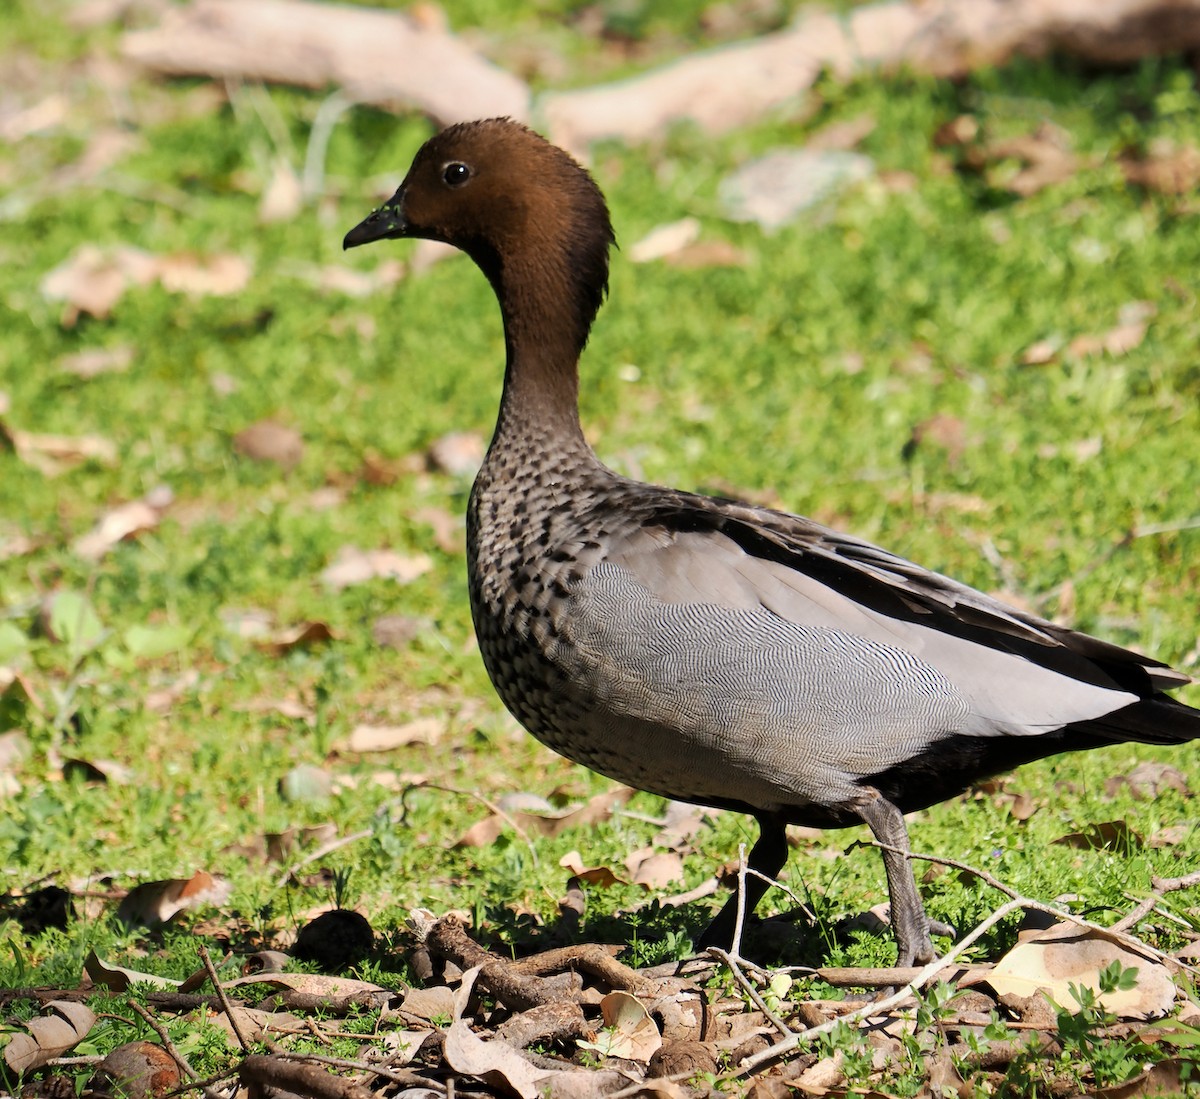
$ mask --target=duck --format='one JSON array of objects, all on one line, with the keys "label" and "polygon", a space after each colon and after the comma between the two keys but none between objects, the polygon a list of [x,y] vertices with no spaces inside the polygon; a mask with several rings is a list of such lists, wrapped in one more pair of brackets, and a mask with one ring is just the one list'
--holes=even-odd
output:
[{"label": "duck", "polygon": [[[451,125],[423,143],[395,194],[345,235],[344,249],[397,237],[437,240],[465,252],[488,278],[500,306],[505,348],[503,387],[494,434],[469,496],[466,526],[469,599],[480,655],[499,698],[521,725],[551,750],[620,783],[670,799],[750,814],[760,827],[749,856],[743,904],[751,914],[787,862],[787,825],[835,828],[866,824],[882,852],[898,967],[935,960],[932,932],[951,930],[930,921],[915,883],[905,815],[959,795],[981,779],[1047,756],[1125,742],[1172,744],[1200,738],[1200,712],[1165,693],[1192,680],[1158,660],[1035,616],[863,540],[780,510],[639,482],[602,465],[583,434],[578,408],[579,361],[608,288],[609,258],[615,239],[606,199],[590,173],[570,155],[518,121],[494,118]],[[734,895],[711,922],[697,945],[731,945],[739,917]]]}]

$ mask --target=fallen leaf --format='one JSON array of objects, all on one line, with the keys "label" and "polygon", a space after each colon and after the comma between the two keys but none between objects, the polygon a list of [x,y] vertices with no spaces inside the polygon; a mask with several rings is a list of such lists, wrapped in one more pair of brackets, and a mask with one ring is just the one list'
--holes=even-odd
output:
[{"label": "fallen leaf", "polygon": [[427,988],[413,987],[407,990],[398,1010],[404,1015],[428,1021],[441,1017],[453,1019],[455,1010],[455,997],[452,989],[443,984]]},{"label": "fallen leaf", "polygon": [[626,864],[632,875],[632,882],[653,889],[657,889],[681,882],[683,878],[683,860],[677,852],[658,852],[640,860],[633,866]]},{"label": "fallen leaf", "polygon": [[265,224],[293,220],[303,207],[303,189],[298,175],[287,160],[281,157],[275,160],[270,180],[263,192],[258,209],[258,221]]},{"label": "fallen leaf", "polygon": [[281,796],[289,802],[317,802],[328,798],[333,792],[333,776],[323,768],[310,764],[303,764],[292,768],[281,777],[278,784]]},{"label": "fallen leaf", "polygon": [[1055,845],[1060,845],[1083,849],[1106,849],[1120,851],[1140,850],[1144,845],[1143,838],[1122,820],[1096,823],[1084,831],[1067,834],[1052,841]]},{"label": "fallen leaf", "polygon": [[1177,146],[1169,139],[1160,139],[1152,143],[1144,156],[1128,155],[1121,158],[1119,162],[1127,183],[1169,195],[1181,195],[1193,190],[1200,184],[1200,149],[1192,145]]},{"label": "fallen leaf", "polygon": [[371,630],[372,638],[377,645],[399,650],[405,648],[423,631],[431,627],[432,623],[427,619],[413,616],[397,615],[384,615],[373,621]]},{"label": "fallen leaf", "polygon": [[876,119],[867,113],[853,118],[828,124],[805,140],[805,148],[811,151],[846,150],[853,149],[875,130],[877,125]]},{"label": "fallen leaf", "polygon": [[174,989],[180,986],[182,982],[153,974],[145,973],[108,963],[99,958],[93,949],[84,961],[84,971],[94,984],[114,992],[121,993],[126,992],[136,984],[147,984],[153,987],[167,989]]},{"label": "fallen leaf", "polygon": [[749,262],[749,257],[745,251],[729,242],[721,239],[696,241],[665,257],[665,262],[670,266],[686,270],[720,267],[746,267]]},{"label": "fallen leaf", "polygon": [[392,579],[401,584],[410,583],[434,567],[432,559],[424,554],[407,556],[388,549],[364,550],[347,544],[340,548],[333,561],[320,575],[323,583],[336,590],[380,578]]},{"label": "fallen leaf", "polygon": [[460,1020],[455,1022],[446,1030],[443,1055],[447,1065],[456,1072],[475,1077],[491,1085],[504,1088],[524,1099],[537,1099],[541,1094],[540,1082],[549,1074],[537,1068],[513,1048],[500,1041],[485,1042],[473,1033],[467,1023]]},{"label": "fallen leaf", "polygon": [[436,545],[444,553],[452,555],[464,553],[465,549],[465,530],[463,521],[444,508],[433,506],[427,506],[416,509],[411,515],[413,521],[425,524],[432,528]]},{"label": "fallen leaf", "polygon": [[[1122,1019],[1147,1019],[1164,1015],[1174,1004],[1176,988],[1166,967],[1149,956],[1138,953],[1107,934],[1068,923],[1061,923],[1023,939],[998,962],[987,977],[987,982],[999,995],[1028,996],[1044,994],[1061,1007],[1074,1010],[1078,1007],[1070,993],[1070,983],[1096,991],[1104,1008]],[[1114,962],[1138,970],[1133,988],[1100,993],[1099,973]]]},{"label": "fallen leaf", "polygon": [[153,1099],[173,1093],[181,1082],[180,1069],[174,1058],[161,1046],[146,1040],[139,1040],[121,1045],[110,1051],[95,1067],[87,1085],[88,1094],[125,1096],[131,1099]]},{"label": "fallen leaf", "polygon": [[232,253],[204,257],[188,254],[156,255],[125,245],[107,250],[85,243],[43,278],[40,290],[48,300],[63,301],[66,307],[62,319],[64,326],[73,326],[82,314],[104,319],[109,314],[130,285],[145,286],[157,280],[168,291],[195,294],[229,295],[245,288],[252,270],[245,259]]},{"label": "fallen leaf", "polygon": [[639,264],[661,259],[674,254],[695,242],[700,234],[700,223],[695,217],[689,217],[658,226],[630,247],[628,255],[631,261]]},{"label": "fallen leaf", "polygon": [[201,870],[188,879],[171,879],[142,883],[131,890],[118,907],[116,918],[128,926],[155,928],[163,925],[180,912],[208,904],[221,905],[231,896],[231,885],[226,881]]},{"label": "fallen leaf", "polygon": [[300,623],[280,631],[269,639],[255,642],[256,648],[279,657],[297,649],[307,649],[331,641],[334,636],[328,624],[319,620]]},{"label": "fallen leaf", "polygon": [[1029,346],[1021,355],[1020,362],[1026,366],[1045,365],[1054,361],[1063,345],[1063,340],[1059,335],[1042,339]]},{"label": "fallen leaf", "polygon": [[1034,133],[986,143],[977,153],[980,157],[994,165],[998,161],[1015,160],[1023,164],[1018,170],[1010,173],[1000,169],[994,169],[988,174],[993,184],[1023,197],[1028,197],[1047,187],[1071,178],[1079,168],[1079,159],[1070,151],[1067,134],[1049,123],[1042,123]]},{"label": "fallen leaf", "polygon": [[98,561],[119,543],[156,528],[160,523],[164,509],[153,505],[144,498],[123,504],[104,513],[92,529],[74,541],[73,548],[77,555],[89,561]]},{"label": "fallen leaf", "polygon": [[1103,333],[1078,336],[1067,345],[1066,352],[1074,357],[1089,357],[1103,353],[1115,358],[1128,354],[1142,343],[1150,321],[1156,313],[1156,308],[1152,302],[1137,301],[1126,303],[1119,312],[1117,325]]},{"label": "fallen leaf", "polygon": [[59,368],[64,372],[86,379],[90,379],[102,374],[124,372],[133,361],[135,349],[132,345],[125,344],[110,348],[96,348],[86,349],[64,357],[59,363]]},{"label": "fallen leaf", "polygon": [[88,760],[79,758],[64,758],[61,767],[64,779],[99,785],[107,784],[120,785],[130,785],[134,780],[134,773],[129,767],[117,761],[105,759]]},{"label": "fallen leaf", "polygon": [[600,1032],[595,1042],[578,1041],[579,1047],[593,1050],[605,1056],[614,1056],[647,1064],[653,1055],[662,1045],[662,1036],[644,1003],[631,993],[618,990],[607,994],[599,1001],[606,1030]]},{"label": "fallen leaf", "polygon": [[426,452],[426,464],[431,471],[440,472],[462,477],[474,476],[482,463],[485,452],[485,446],[481,436],[473,432],[452,432],[440,437],[431,444]]},{"label": "fallen leaf", "polygon": [[206,295],[227,296],[242,291],[249,282],[251,271],[249,262],[239,255],[227,253],[203,256],[187,253],[179,253],[158,257],[156,273],[159,281],[166,290],[197,296]]},{"label": "fallen leaf", "polygon": [[374,269],[369,271],[341,265],[330,265],[299,272],[301,278],[324,292],[339,293],[352,298],[363,298],[395,286],[404,277],[405,267],[399,260],[387,259],[380,262]]},{"label": "fallen leaf", "polygon": [[376,726],[361,724],[355,726],[348,739],[342,746],[344,750],[355,753],[385,752],[413,744],[435,744],[445,732],[445,722],[440,718],[424,717],[396,726]]},{"label": "fallen leaf", "polygon": [[570,851],[559,860],[559,865],[570,872],[572,878],[586,884],[607,888],[617,884],[625,884],[624,879],[620,878],[608,866],[585,867],[582,862],[582,857],[578,851]]},{"label": "fallen leaf", "polygon": [[44,1006],[42,1015],[29,1020],[24,1025],[25,1033],[13,1033],[4,1047],[4,1062],[13,1073],[22,1074],[45,1065],[53,1059],[63,1056],[85,1039],[97,1021],[95,1013],[84,1004],[66,1000],[51,1000]]},{"label": "fallen leaf", "polygon": [[777,150],[744,166],[721,182],[719,189],[720,201],[727,216],[738,222],[755,222],[768,232],[778,229],[792,220],[802,211],[870,176],[874,171],[874,161],[862,154],[837,150],[815,151],[802,150]]},{"label": "fallen leaf", "polygon": [[6,441],[21,461],[48,477],[55,477],[86,462],[93,462],[105,466],[115,465],[118,458],[117,448],[110,440],[96,435],[69,436],[29,433],[0,422],[0,443]]},{"label": "fallen leaf", "polygon": [[234,450],[254,460],[274,463],[286,469],[291,469],[301,461],[304,453],[304,442],[298,431],[271,419],[266,419],[255,423],[238,432],[233,439]]}]

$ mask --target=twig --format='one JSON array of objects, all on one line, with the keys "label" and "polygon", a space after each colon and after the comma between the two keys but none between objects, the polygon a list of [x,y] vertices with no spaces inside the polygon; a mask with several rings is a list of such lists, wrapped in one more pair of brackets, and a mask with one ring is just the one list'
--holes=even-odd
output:
[{"label": "twig", "polygon": [[341,89],[337,89],[322,101],[312,124],[306,149],[302,180],[302,194],[308,201],[322,194],[327,147],[333,131],[339,119],[344,112],[355,105],[355,100],[347,97]]},{"label": "twig", "polygon": [[370,837],[374,834],[373,829],[367,829],[336,838],[322,845],[288,868],[276,882],[276,889],[285,887],[302,868],[340,848]]},{"label": "twig", "polygon": [[1193,887],[1200,885],[1200,871],[1181,877],[1170,879],[1151,877],[1152,892],[1129,913],[1110,927],[1110,931],[1121,933],[1133,927],[1154,909],[1165,894]]},{"label": "twig", "polygon": [[164,1026],[146,1009],[135,1001],[129,999],[128,1006],[146,1022],[160,1038],[164,1048],[180,1068],[193,1082],[183,1091],[199,1088],[208,1099],[223,1099],[221,1093],[212,1089],[207,1082],[201,1080],[184,1055],[177,1049]]},{"label": "twig", "polygon": [[718,947],[709,947],[707,953],[723,961],[729,968],[734,977],[754,1003],[757,1008],[765,1015],[782,1035],[788,1036],[793,1032],[784,1021],[771,1009],[750,980],[742,972],[735,955]]},{"label": "twig", "polygon": [[534,844],[528,833],[512,816],[491,800],[476,791],[464,790],[432,783],[414,783],[405,787],[400,797],[401,803],[405,816],[408,812],[407,797],[410,792],[420,789],[436,790],[463,797],[468,797],[480,803],[492,813],[500,817],[512,827],[529,848],[534,867],[539,865],[538,855]]},{"label": "twig", "polygon": [[382,1064],[373,1064],[361,1061],[330,1057],[316,1054],[290,1052],[281,1050],[277,1054],[278,1058],[296,1062],[308,1062],[373,1075],[397,1084],[408,1086],[422,1086],[436,1089],[441,1086],[440,1082],[412,1070],[395,1071]]},{"label": "twig", "polygon": [[745,900],[747,865],[745,844],[739,844],[738,852],[739,854],[736,917],[730,952],[734,957],[739,957],[745,917]]},{"label": "twig", "polygon": [[234,1014],[232,1005],[222,985],[218,974],[206,947],[202,945],[199,948],[199,955],[213,985],[214,989],[239,1045],[244,1052],[250,1053],[250,1046]]},{"label": "twig", "polygon": [[[991,887],[1020,903],[1019,907],[1029,910],[1042,912],[1086,929],[1121,940],[1127,945],[1148,954],[1162,962],[1169,962],[1200,975],[1200,967],[1190,965],[1173,956],[1150,945],[1122,928],[1104,926],[1076,915],[1067,910],[1024,896],[986,872],[957,860],[915,852],[906,852],[878,841],[858,841],[862,845],[897,852],[909,858],[947,866],[975,875]],[[1177,888],[1187,888],[1200,882],[1200,872],[1181,879],[1152,879],[1152,884],[1164,881],[1180,881],[1184,883]]]},{"label": "twig", "polygon": [[892,995],[869,1004],[846,1015],[800,1032],[791,1032],[785,1038],[757,1054],[750,1056],[739,1065],[737,1076],[746,1076],[764,1064],[777,1059],[803,1043],[832,1030],[842,1023],[851,1023],[883,1014],[910,998],[919,987],[955,964],[956,959],[990,929],[1013,912],[1023,907],[1018,900],[1010,900],[1000,907],[958,943],[943,957],[923,967],[914,978]]}]

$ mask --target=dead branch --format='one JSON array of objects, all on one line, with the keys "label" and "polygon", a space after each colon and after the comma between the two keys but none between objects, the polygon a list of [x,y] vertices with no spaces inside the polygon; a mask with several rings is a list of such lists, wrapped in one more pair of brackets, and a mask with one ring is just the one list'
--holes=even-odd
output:
[{"label": "dead branch", "polygon": [[421,27],[402,13],[294,0],[198,0],[185,6],[168,7],[159,26],[127,34],[122,43],[123,55],[149,69],[171,76],[203,75],[218,78],[273,82],[320,89],[339,84],[350,99],[386,108],[402,105],[424,112],[442,124],[478,117],[505,115],[524,120],[529,114],[529,91],[523,81],[491,64],[459,39],[442,30]]},{"label": "dead branch", "polygon": [[254,1094],[263,1094],[268,1087],[316,1099],[375,1099],[373,1091],[350,1080],[336,1076],[315,1064],[291,1060],[272,1055],[250,1055],[243,1060],[238,1069],[239,1080]]},{"label": "dead branch", "polygon": [[699,53],[631,79],[608,85],[546,94],[538,104],[554,141],[580,151],[599,139],[618,138],[636,142],[658,138],[674,121],[691,120],[709,132],[728,131],[784,107],[806,94],[821,71],[830,70],[842,80],[876,69],[890,71],[902,66],[944,77],[960,77],[978,66],[1003,64],[1015,55],[1040,56],[1058,51],[1101,65],[1127,65],[1147,56],[1191,50],[1200,45],[1200,0],[894,0],[855,9],[844,16],[810,8],[788,29],[753,40]]}]

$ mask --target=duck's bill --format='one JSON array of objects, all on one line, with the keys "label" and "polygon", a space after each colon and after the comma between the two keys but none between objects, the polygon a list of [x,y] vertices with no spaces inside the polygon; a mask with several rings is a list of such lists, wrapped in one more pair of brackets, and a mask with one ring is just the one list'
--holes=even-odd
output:
[{"label": "duck's bill", "polygon": [[371,214],[346,234],[343,241],[343,248],[348,249],[379,240],[405,237],[407,227],[402,208],[402,195],[398,192],[386,204]]}]

